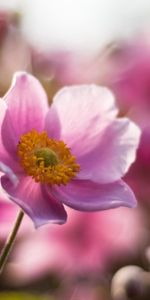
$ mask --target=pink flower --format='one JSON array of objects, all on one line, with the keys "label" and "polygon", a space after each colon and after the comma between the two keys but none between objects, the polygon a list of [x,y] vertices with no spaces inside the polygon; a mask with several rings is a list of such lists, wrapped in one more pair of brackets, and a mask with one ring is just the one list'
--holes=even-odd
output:
[{"label": "pink flower", "polygon": [[126,118],[116,119],[117,111],[113,96],[108,89],[92,85],[74,86],[63,89],[57,93],[50,108],[48,106],[47,98],[39,82],[31,75],[24,73],[17,73],[14,78],[12,86],[0,103],[1,109],[0,128],[1,126],[0,167],[4,174],[1,179],[2,186],[9,196],[11,200],[18,204],[31,218],[37,227],[48,222],[61,224],[65,222],[67,217],[63,204],[82,211],[94,211],[124,206],[132,207],[136,205],[136,201],[131,189],[120,179],[128,170],[135,157],[136,150],[139,141],[140,131],[136,125]]},{"label": "pink flower", "polygon": [[110,60],[108,61],[112,66],[110,74],[106,80],[107,85],[114,91],[116,96],[120,103],[123,108],[137,108],[137,103],[140,107],[140,112],[142,106],[144,110],[145,109],[150,109],[149,101],[150,95],[149,87],[150,85],[150,44],[148,39],[144,38],[138,37],[138,40],[133,40],[129,42],[125,42],[119,45],[118,46],[118,51],[110,56]]},{"label": "pink flower", "polygon": [[31,70],[31,52],[30,48],[25,39],[21,33],[20,26],[20,15],[13,12],[4,11],[0,11],[0,71],[1,69],[0,76],[0,96],[3,96],[8,89],[10,85],[12,77],[14,73],[15,72],[21,69],[26,70]]},{"label": "pink flower", "polygon": [[[109,270],[111,264],[117,261],[121,261],[125,258],[135,258],[139,250],[144,249],[148,238],[145,226],[145,216],[140,209],[136,209],[132,210],[128,208],[120,208],[101,212],[89,213],[78,212],[67,208],[68,217],[68,221],[64,226],[54,225],[42,227],[37,233],[31,229],[21,242],[17,244],[13,255],[13,259],[8,266],[7,271],[7,276],[12,284],[18,285],[33,281],[40,277],[52,272],[58,274],[64,281],[64,274],[66,279],[69,278],[86,277],[92,279]],[[25,253],[30,253],[29,257]],[[12,281],[12,273],[13,275],[13,284]]]},{"label": "pink flower", "polygon": [[39,52],[34,50],[32,54],[33,60],[33,67],[34,73],[41,78],[54,77],[58,84],[62,86],[66,85],[86,83],[95,83],[100,82],[101,77],[104,76],[102,70],[105,69],[105,63],[107,63],[106,58],[101,52],[99,56],[93,57],[85,57],[85,55],[78,55],[73,52],[62,51],[50,52]]},{"label": "pink flower", "polygon": [[141,140],[138,151],[137,152],[137,158],[133,165],[131,166],[130,170],[126,176],[125,181],[130,184],[133,189],[136,193],[136,194],[139,199],[139,200],[146,201],[148,205],[150,197],[150,126],[148,126],[144,128],[142,133]]}]

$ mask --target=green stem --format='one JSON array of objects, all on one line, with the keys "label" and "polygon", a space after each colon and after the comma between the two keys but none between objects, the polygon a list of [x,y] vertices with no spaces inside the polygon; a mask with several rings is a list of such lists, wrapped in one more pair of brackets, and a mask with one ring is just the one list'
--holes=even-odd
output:
[{"label": "green stem", "polygon": [[0,257],[0,274],[1,274],[6,263],[9,255],[12,248],[18,231],[22,220],[24,215],[24,213],[21,209],[19,212],[13,228],[10,234],[7,239],[5,244],[2,250]]}]

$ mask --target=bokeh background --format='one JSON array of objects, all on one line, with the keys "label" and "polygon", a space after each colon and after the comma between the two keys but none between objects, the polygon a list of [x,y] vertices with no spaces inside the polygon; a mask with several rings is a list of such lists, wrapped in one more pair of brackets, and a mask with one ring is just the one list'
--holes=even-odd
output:
[{"label": "bokeh background", "polygon": [[[96,213],[80,213],[67,208],[68,214],[68,221],[64,226],[54,225],[47,225],[42,228],[35,230],[31,221],[26,217],[23,223],[7,265],[0,281],[0,299],[75,300],[103,300],[150,299],[150,277],[149,273],[150,259],[150,0],[104,0],[32,0],[12,1],[0,0],[0,98],[4,95],[10,85],[13,73],[18,70],[26,70],[33,74],[40,80],[48,95],[49,103],[51,103],[54,95],[62,86],[75,84],[92,83],[109,87],[114,92],[120,111],[120,117],[126,115],[134,120],[141,127],[142,135],[136,161],[132,166],[124,179],[133,189],[138,200],[138,207],[134,209],[122,208]],[[18,208],[0,195],[0,247],[2,247],[17,215]]]}]

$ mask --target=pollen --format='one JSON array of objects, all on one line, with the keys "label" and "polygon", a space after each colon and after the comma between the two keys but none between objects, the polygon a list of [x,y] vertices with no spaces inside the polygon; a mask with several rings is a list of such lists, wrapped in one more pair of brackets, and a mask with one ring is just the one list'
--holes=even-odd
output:
[{"label": "pollen", "polygon": [[80,168],[79,164],[77,164],[75,156],[72,155],[70,150],[63,141],[57,141],[53,139],[50,139],[45,131],[40,133],[33,129],[29,132],[21,136],[20,140],[17,147],[17,151],[20,163],[26,174],[30,176],[37,182],[49,184],[55,184],[59,185],[61,184],[66,185],[69,181],[75,177],[78,172],[79,172]]}]

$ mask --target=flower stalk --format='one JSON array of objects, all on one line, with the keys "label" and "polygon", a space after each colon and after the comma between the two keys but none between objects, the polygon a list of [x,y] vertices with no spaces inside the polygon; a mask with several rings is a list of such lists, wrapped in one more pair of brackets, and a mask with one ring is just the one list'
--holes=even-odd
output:
[{"label": "flower stalk", "polygon": [[15,239],[21,223],[24,215],[24,213],[21,209],[18,214],[13,228],[9,235],[3,248],[0,256],[0,274],[1,274],[7,261],[9,255],[13,246]]}]

